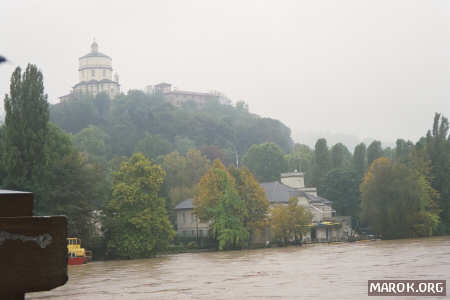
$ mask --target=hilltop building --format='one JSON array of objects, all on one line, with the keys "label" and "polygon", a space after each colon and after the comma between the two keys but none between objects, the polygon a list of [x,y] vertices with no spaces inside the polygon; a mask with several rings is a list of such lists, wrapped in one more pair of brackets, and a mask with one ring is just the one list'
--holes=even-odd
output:
[{"label": "hilltop building", "polygon": [[[304,174],[299,172],[281,173],[281,182],[276,181],[261,183],[271,207],[279,204],[284,205],[288,205],[290,198],[294,197],[298,199],[298,204],[303,206],[312,213],[312,222],[310,231],[303,237],[305,242],[315,242],[346,241],[352,236],[351,219],[349,216],[336,216],[336,211],[332,208],[330,200],[317,196],[316,188],[304,186]],[[177,215],[177,234],[182,236],[199,237],[207,236],[209,224],[201,221],[197,218],[193,212],[193,199],[187,199],[175,207]],[[262,244],[271,240],[271,235],[270,228],[266,228],[265,232],[261,235],[253,237],[253,243],[258,243]]]},{"label": "hilltop building", "polygon": [[98,44],[94,41],[91,45],[91,52],[79,58],[79,82],[73,86],[73,90],[70,94],[60,97],[61,102],[72,98],[75,96],[87,95],[93,97],[102,92],[107,94],[113,99],[120,91],[119,77],[116,72],[113,77],[112,59],[109,56],[98,51]]},{"label": "hilltop building", "polygon": [[152,86],[150,85],[146,87],[145,92],[148,94],[161,95],[168,102],[176,106],[180,106],[187,102],[193,102],[200,105],[204,104],[210,101],[216,100],[223,104],[231,105],[230,99],[229,99],[222,94],[218,92],[196,92],[173,89],[171,84],[164,82]]}]

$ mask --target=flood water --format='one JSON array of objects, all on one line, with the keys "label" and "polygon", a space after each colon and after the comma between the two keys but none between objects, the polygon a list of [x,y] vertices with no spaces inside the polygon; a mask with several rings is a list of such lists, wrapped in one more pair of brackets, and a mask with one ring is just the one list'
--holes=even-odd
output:
[{"label": "flood water", "polygon": [[[342,299],[362,299],[367,297],[367,279],[445,279],[449,285],[450,279],[450,237],[436,237],[438,238],[364,242],[333,244],[317,244],[298,247],[276,248],[255,250],[178,254],[152,259],[121,261],[93,262],[85,265],[69,267],[69,280],[66,285],[49,292],[33,293],[27,294],[26,299],[124,299],[128,300],[149,299]],[[417,297],[403,297],[408,300]],[[430,300],[435,297],[425,297]]]}]

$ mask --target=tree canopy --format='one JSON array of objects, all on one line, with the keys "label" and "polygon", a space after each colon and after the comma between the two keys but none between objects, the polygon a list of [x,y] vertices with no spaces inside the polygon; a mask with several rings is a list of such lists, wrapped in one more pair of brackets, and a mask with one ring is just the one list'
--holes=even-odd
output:
[{"label": "tree canopy", "polygon": [[266,143],[258,145],[253,145],[246,154],[243,159],[243,164],[247,166],[252,173],[254,174],[258,181],[263,182],[267,182],[277,180],[279,180],[281,173],[287,169],[287,164],[284,158],[283,152],[276,144],[272,143]]},{"label": "tree canopy", "polygon": [[282,204],[275,205],[271,211],[271,227],[275,239],[282,244],[286,244],[292,241],[301,242],[303,234],[305,234],[309,229],[307,226],[311,224],[312,218],[311,212],[304,207],[298,204],[298,200],[294,197],[289,200],[289,205],[280,205]]},{"label": "tree canopy", "polygon": [[248,212],[245,204],[236,189],[234,179],[219,160],[215,160],[208,170],[198,183],[194,200],[194,212],[201,220],[210,222],[212,231],[212,237],[217,240],[219,250],[246,246],[249,239],[249,232],[245,226],[245,221],[248,217]]},{"label": "tree canopy", "polygon": [[127,161],[123,162],[118,172],[114,174],[112,197],[105,209],[105,225],[108,229],[106,233],[108,255],[125,258],[147,257],[167,248],[170,240],[174,237],[175,233],[167,215],[164,199],[159,196],[159,190],[164,178],[164,172],[160,166],[152,164],[142,153],[136,153]]},{"label": "tree canopy", "polygon": [[367,173],[361,186],[361,201],[362,219],[373,229],[384,238],[391,238],[425,236],[430,236],[435,229],[439,222],[435,201],[437,197],[437,193],[431,186],[425,176],[401,163],[394,163],[386,158],[380,158],[374,161]]},{"label": "tree canopy", "polygon": [[[98,94],[95,98],[81,97],[72,99],[51,106],[50,117],[52,122],[68,132],[76,134],[91,124],[100,128],[109,136],[112,156],[130,156],[136,151],[146,152],[146,148],[153,147],[144,141],[149,141],[148,136],[158,136],[161,149],[153,153],[153,150],[145,154],[151,156],[165,154],[175,150],[183,154],[192,148],[215,146],[224,151],[243,156],[253,144],[260,144],[266,142],[272,142],[278,145],[284,152],[288,152],[292,147],[291,130],[279,121],[268,118],[262,118],[238,106],[224,105],[212,100],[202,105],[196,105],[190,102],[180,107],[173,106],[157,95],[147,95],[140,91],[132,90],[126,95],[120,95],[112,101],[104,94]],[[141,145],[136,149],[139,141]],[[169,148],[166,142],[171,143]]]},{"label": "tree canopy", "polygon": [[47,164],[48,160],[48,156],[46,150],[46,142],[48,138],[48,125],[49,115],[47,97],[44,93],[43,76],[36,66],[29,64],[23,74],[20,67],[16,68],[11,77],[10,89],[10,93],[5,96],[4,103],[6,115],[4,129],[4,143],[3,166],[5,167],[6,177],[3,184],[11,188],[38,188],[39,182],[42,178],[44,168]]}]

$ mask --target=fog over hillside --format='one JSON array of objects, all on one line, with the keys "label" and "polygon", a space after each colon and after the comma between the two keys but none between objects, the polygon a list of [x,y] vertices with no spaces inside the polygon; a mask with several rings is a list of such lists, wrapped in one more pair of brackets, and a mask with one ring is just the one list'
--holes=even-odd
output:
[{"label": "fog over hillside", "polygon": [[130,1],[16,1],[8,0],[2,2],[0,13],[0,53],[10,59],[11,63],[3,66],[0,72],[0,96],[8,92],[10,75],[17,65],[25,66],[29,62],[35,63],[42,69],[50,102],[55,103],[58,97],[67,94],[77,81],[78,58],[88,52],[91,43],[96,37],[100,50],[113,58],[113,69],[120,74],[122,92],[131,89],[143,89],[147,85],[166,81],[181,89],[197,91],[219,90],[234,101],[243,100],[247,102],[252,112],[281,120],[291,128],[297,141],[311,144],[303,133],[329,132],[349,137],[348,146],[356,143],[351,136],[363,141],[366,136],[391,143],[399,137],[415,141],[424,134],[423,129],[431,127],[430,120],[436,111],[450,116],[450,3],[446,1],[420,1],[416,0],[380,1],[353,0],[343,1],[256,1],[154,1],[148,2]]}]

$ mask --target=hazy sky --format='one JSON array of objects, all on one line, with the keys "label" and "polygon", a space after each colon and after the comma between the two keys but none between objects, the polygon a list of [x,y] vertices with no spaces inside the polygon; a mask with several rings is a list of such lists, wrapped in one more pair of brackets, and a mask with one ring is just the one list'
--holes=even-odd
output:
[{"label": "hazy sky", "polygon": [[123,92],[129,89],[142,89],[147,85],[166,81],[181,89],[198,91],[219,90],[235,101],[242,100],[248,102],[251,112],[279,119],[293,129],[293,137],[300,142],[312,134],[336,135],[343,134],[392,141],[399,137],[415,140],[431,126],[434,112],[441,112],[450,117],[450,1],[377,0],[299,1],[226,0],[218,1],[155,1],[37,1],[3,0],[0,9],[0,53],[8,57],[13,63],[0,67],[0,95],[8,93],[10,76],[16,65],[24,66],[29,62],[37,64],[44,73],[46,91],[52,104],[61,96],[67,94],[78,79],[78,57],[89,52],[92,39],[96,38],[100,50],[113,58],[113,68],[119,73]]}]

